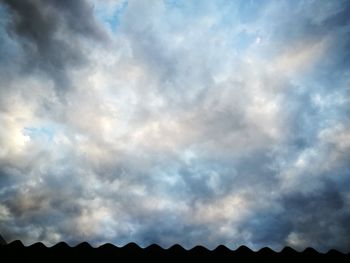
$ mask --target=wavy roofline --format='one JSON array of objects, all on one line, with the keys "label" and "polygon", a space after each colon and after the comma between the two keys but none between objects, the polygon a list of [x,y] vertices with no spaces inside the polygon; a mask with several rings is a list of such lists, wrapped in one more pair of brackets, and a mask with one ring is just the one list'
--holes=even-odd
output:
[{"label": "wavy roofline", "polygon": [[153,243],[147,246],[143,247],[134,242],[128,243],[122,246],[118,246],[111,243],[105,243],[101,245],[97,246],[93,246],[88,242],[85,241],[72,246],[67,243],[63,241],[57,243],[51,246],[47,246],[41,242],[36,242],[26,246],[19,240],[15,240],[9,243],[0,245],[6,247],[13,247],[36,248],[45,248],[49,249],[62,248],[77,249],[81,248],[88,249],[94,249],[94,250],[106,248],[117,249],[133,249],[147,251],[152,250],[165,251],[182,250],[185,252],[193,252],[197,251],[210,252],[221,252],[238,253],[236,252],[245,253],[271,253],[276,254],[283,253],[304,254],[302,253],[315,254],[325,254],[323,255],[334,253],[345,255],[350,255],[350,250],[348,253],[344,253],[336,249],[330,249],[326,252],[321,252],[311,247],[308,247],[301,251],[296,250],[291,247],[287,246],[283,247],[279,252],[269,247],[263,247],[257,250],[250,249],[250,248],[244,245],[239,246],[234,249],[231,249],[224,245],[219,245],[213,249],[209,249],[201,245],[197,245],[191,248],[187,249],[177,243],[173,244],[172,246],[166,247]]}]

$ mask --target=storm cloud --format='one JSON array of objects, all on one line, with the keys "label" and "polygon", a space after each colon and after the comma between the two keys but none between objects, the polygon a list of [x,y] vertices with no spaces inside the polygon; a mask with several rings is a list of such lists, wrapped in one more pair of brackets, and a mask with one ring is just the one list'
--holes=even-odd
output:
[{"label": "storm cloud", "polygon": [[132,241],[144,246],[156,243],[165,248],[177,243],[188,249],[199,244],[212,249],[221,244],[234,248],[244,244],[255,250],[265,246],[278,250],[287,245],[299,250],[311,246],[323,252],[333,248],[348,252],[350,248],[350,128],[349,87],[350,5],[348,1],[169,1],[96,1],[92,0],[66,1],[42,0],[12,1],[1,0],[0,5],[0,233],[8,241],[20,239],[26,244],[41,241],[49,246],[61,240],[73,245],[85,240],[96,246],[107,242],[122,245]]}]

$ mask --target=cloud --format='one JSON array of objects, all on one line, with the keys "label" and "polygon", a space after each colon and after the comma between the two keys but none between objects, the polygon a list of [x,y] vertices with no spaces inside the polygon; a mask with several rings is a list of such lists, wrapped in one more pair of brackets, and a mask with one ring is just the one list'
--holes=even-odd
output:
[{"label": "cloud", "polygon": [[287,244],[299,250],[311,246],[323,251],[333,248],[348,250],[349,184],[349,113],[348,68],[346,62],[348,39],[347,2],[320,3],[299,1],[247,1],[228,3],[219,1],[195,3],[190,1],[121,1],[101,3],[97,1],[1,1],[0,33],[1,80],[0,95],[0,233],[9,241],[20,238],[26,245],[36,241],[53,244],[61,240],[74,244],[86,240],[96,245],[111,241],[119,246],[132,241],[144,246],[155,243],[167,248],[177,242],[188,248],[198,244],[213,248],[222,243],[232,248],[244,244],[256,250],[266,245],[278,250]]},{"label": "cloud", "polygon": [[85,63],[85,55],[82,51],[84,48],[83,40],[79,38],[91,39],[97,42],[106,38],[104,31],[99,26],[94,18],[92,6],[83,1],[22,1],[8,1],[4,0],[3,4],[9,15],[6,29],[10,37],[18,40],[19,52],[24,55],[21,58],[21,68],[25,73],[32,74],[37,70],[47,75],[50,79],[54,80],[58,91],[67,89],[69,85],[69,78],[67,72],[73,68]]}]

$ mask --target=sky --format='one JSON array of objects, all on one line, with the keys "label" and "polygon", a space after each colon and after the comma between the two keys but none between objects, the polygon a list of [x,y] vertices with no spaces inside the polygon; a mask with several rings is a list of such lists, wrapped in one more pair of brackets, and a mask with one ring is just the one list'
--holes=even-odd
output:
[{"label": "sky", "polygon": [[0,233],[8,242],[19,239],[27,245],[40,241],[49,246],[63,240],[72,246],[86,240],[94,247],[108,242],[121,246],[133,241],[143,247],[154,243],[167,248],[177,243],[188,249],[200,244],[212,250],[221,243],[232,249],[244,244],[254,250],[267,246],[278,251],[288,245],[299,251],[311,246],[323,253],[333,248],[345,252],[350,252],[350,3],[345,0],[284,0],[278,1],[230,0],[105,0],[0,0]]}]

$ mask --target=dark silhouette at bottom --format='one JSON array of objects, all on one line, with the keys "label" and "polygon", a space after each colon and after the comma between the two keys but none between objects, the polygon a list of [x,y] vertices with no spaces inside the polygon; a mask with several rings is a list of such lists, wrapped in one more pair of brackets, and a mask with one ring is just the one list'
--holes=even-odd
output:
[{"label": "dark silhouette at bottom", "polygon": [[197,246],[189,250],[184,249],[183,247],[177,244],[167,249],[164,249],[155,244],[149,246],[143,249],[134,243],[130,243],[121,248],[108,243],[94,249],[89,243],[84,242],[74,247],[70,247],[67,243],[61,242],[51,247],[47,247],[40,242],[28,246],[24,246],[21,241],[16,240],[8,244],[5,241],[0,244],[0,256],[13,260],[25,258],[27,260],[40,261],[63,260],[61,261],[72,260],[80,261],[85,260],[94,260],[98,261],[103,260],[116,262],[115,261],[127,259],[139,259],[143,260],[154,259],[165,259],[170,260],[193,259],[214,260],[218,259],[233,262],[239,262],[243,259],[252,260],[268,259],[270,261],[276,261],[281,262],[287,260],[298,260],[304,258],[312,260],[324,260],[333,261],[335,257],[338,261],[349,262],[350,254],[344,254],[336,250],[331,250],[327,253],[320,253],[311,248],[307,248],[302,252],[298,252],[289,247],[285,247],[281,252],[277,252],[265,247],[255,252],[244,246],[242,246],[235,250],[231,250],[222,245],[213,250],[209,250],[201,246]]}]

